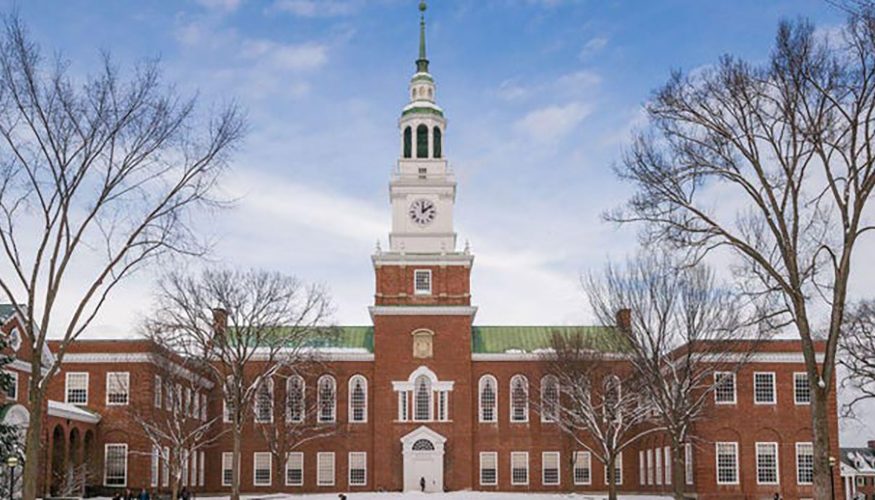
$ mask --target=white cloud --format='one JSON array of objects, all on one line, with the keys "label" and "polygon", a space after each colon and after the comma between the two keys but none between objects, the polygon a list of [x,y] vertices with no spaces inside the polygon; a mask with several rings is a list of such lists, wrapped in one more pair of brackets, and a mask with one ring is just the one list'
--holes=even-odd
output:
[{"label": "white cloud", "polygon": [[348,15],[354,12],[359,6],[360,2],[345,0],[278,0],[271,5],[271,10],[278,11],[287,12],[297,16],[306,17],[331,17]]},{"label": "white cloud", "polygon": [[230,12],[236,10],[242,2],[242,0],[195,0],[198,4],[208,9],[226,12]]},{"label": "white cloud", "polygon": [[599,52],[605,48],[608,43],[608,39],[605,37],[594,37],[587,41],[581,50],[580,55],[580,59],[585,59]]},{"label": "white cloud", "polygon": [[241,55],[248,59],[264,61],[271,67],[278,70],[298,71],[315,69],[324,65],[328,59],[328,47],[322,44],[311,42],[300,44],[282,44],[267,40],[244,40],[241,47]]},{"label": "white cloud", "polygon": [[530,112],[515,124],[518,130],[539,142],[553,142],[561,140],[584,120],[592,111],[592,107],[586,103],[575,101],[562,105],[556,105],[544,107]]}]

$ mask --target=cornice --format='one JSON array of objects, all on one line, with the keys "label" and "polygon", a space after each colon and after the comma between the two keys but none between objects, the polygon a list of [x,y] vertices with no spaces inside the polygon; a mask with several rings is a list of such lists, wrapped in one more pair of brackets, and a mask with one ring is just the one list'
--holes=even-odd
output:
[{"label": "cornice", "polygon": [[478,309],[476,306],[371,306],[368,308],[372,319],[376,316],[435,316],[439,315],[450,316],[472,316],[472,321]]}]

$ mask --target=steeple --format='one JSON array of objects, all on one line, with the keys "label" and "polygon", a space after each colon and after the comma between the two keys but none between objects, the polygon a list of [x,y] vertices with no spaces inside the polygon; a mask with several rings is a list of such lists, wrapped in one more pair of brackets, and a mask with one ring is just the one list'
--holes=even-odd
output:
[{"label": "steeple", "polygon": [[416,62],[417,73],[428,73],[428,68],[429,62],[426,54],[426,50],[425,27],[426,27],[424,14],[427,8],[426,2],[425,0],[421,0],[419,4],[419,9],[421,14],[420,21],[420,31],[419,52],[419,56]]}]

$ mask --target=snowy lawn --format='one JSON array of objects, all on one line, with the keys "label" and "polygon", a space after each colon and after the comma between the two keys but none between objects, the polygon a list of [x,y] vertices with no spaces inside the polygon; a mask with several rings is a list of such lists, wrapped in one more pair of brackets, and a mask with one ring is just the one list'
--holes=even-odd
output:
[{"label": "snowy lawn", "polygon": [[[433,500],[558,500],[566,499],[577,500],[606,500],[606,495],[575,493],[556,494],[536,493],[493,493],[461,491],[447,493],[345,493],[348,500],[399,500],[404,499]],[[329,494],[312,494],[294,495],[282,494],[257,496],[253,495],[244,495],[241,497],[250,500],[293,500],[297,499],[316,500],[338,500],[338,492]],[[624,500],[670,500],[671,496],[633,495],[619,495],[618,498]],[[196,500],[224,500],[228,497],[210,497],[198,496]]]}]

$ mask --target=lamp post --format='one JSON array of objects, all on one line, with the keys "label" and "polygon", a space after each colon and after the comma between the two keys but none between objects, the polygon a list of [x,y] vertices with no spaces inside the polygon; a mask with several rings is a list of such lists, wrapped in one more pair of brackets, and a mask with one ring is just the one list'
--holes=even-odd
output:
[{"label": "lamp post", "polygon": [[831,493],[831,499],[835,500],[835,494],[834,473],[834,468],[836,464],[836,458],[830,455],[829,460],[830,479]]},{"label": "lamp post", "polygon": [[17,456],[11,454],[6,460],[6,464],[8,469],[9,481],[9,499],[12,500],[14,496],[14,470],[17,465],[19,461]]}]

